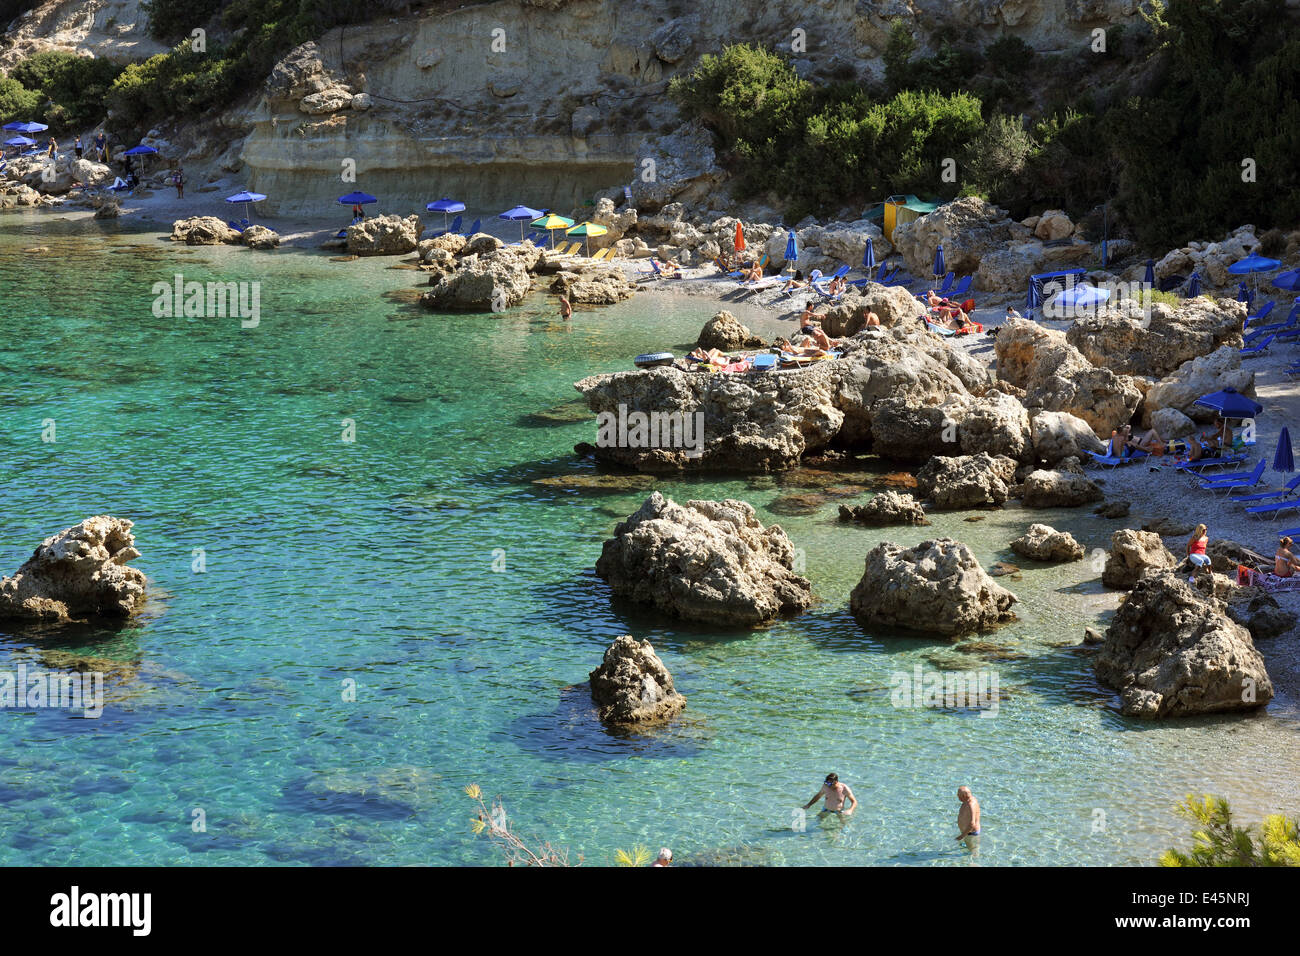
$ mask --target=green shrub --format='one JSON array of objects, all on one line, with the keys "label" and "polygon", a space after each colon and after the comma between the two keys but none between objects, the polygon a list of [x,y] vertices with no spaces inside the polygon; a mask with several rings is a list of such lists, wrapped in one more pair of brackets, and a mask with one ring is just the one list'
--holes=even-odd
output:
[{"label": "green shrub", "polygon": [[985,48],[985,57],[991,66],[1000,72],[1014,74],[1023,73],[1030,67],[1036,54],[1034,48],[1019,37],[1005,34]]},{"label": "green shrub", "polygon": [[1249,867],[1300,866],[1300,821],[1280,815],[1271,815],[1265,818],[1256,837],[1250,827],[1243,828],[1233,825],[1230,807],[1225,799],[1209,796],[1197,799],[1190,795],[1177,807],[1178,813],[1200,827],[1193,834],[1193,846],[1187,853],[1172,848],[1160,856],[1160,865],[1170,867]]},{"label": "green shrub", "polygon": [[122,65],[103,58],[79,56],[68,52],[50,50],[38,53],[19,62],[11,71],[11,77],[30,90],[37,91],[54,106],[45,108],[43,119],[55,130],[75,128],[93,123],[103,115],[105,95],[122,70]]},{"label": "green shrub", "polygon": [[183,37],[189,36],[194,29],[205,27],[218,12],[227,4],[229,0],[144,0],[140,6],[148,15],[149,21],[148,30],[151,37],[164,42],[174,42]]},{"label": "green shrub", "polygon": [[1024,176],[1029,163],[1039,145],[1025,128],[1023,118],[999,114],[992,117],[980,133],[973,138],[964,151],[963,162],[968,186],[991,195],[1000,195],[1009,191],[1010,187]]},{"label": "green shrub", "polygon": [[25,88],[21,83],[10,77],[0,76],[0,125],[11,122],[32,119],[44,101],[39,92]]}]

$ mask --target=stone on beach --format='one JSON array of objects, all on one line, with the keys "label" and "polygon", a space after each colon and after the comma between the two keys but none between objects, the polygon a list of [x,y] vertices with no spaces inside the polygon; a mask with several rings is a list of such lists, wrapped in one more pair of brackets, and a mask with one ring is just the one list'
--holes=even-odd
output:
[{"label": "stone on beach", "polygon": [[610,725],[621,726],[654,723],[673,717],[685,707],[686,698],[676,691],[672,676],[656,654],[650,640],[636,641],[631,635],[616,638],[605,652],[601,665],[590,673],[591,696],[598,708],[599,720]]},{"label": "stone on beach", "polygon": [[921,505],[912,495],[899,493],[891,490],[885,490],[875,495],[867,504],[860,506],[839,506],[839,519],[842,523],[850,521],[869,526],[882,526],[906,524],[926,526],[929,522]]},{"label": "stone on beach", "polygon": [[1024,535],[1012,541],[1010,546],[1013,551],[1022,556],[1038,561],[1063,562],[1079,560],[1084,557],[1085,549],[1069,532],[1057,531],[1049,526],[1039,523],[1031,524]]},{"label": "stone on beach", "polygon": [[395,255],[406,254],[416,250],[422,230],[420,218],[414,215],[404,218],[394,215],[388,215],[370,218],[348,226],[346,232],[347,251],[351,254],[362,256]]},{"label": "stone on beach", "polygon": [[1104,496],[1100,488],[1087,477],[1075,473],[1040,469],[1034,471],[1024,479],[1022,499],[1026,508],[1075,507],[1102,500]]},{"label": "stone on beach", "polygon": [[143,573],[127,564],[141,554],[135,547],[131,521],[99,514],[46,539],[13,576],[0,579],[0,617],[59,622],[101,617],[124,619],[138,609],[145,597],[146,579]]},{"label": "stone on beach", "polygon": [[1087,422],[1067,412],[1037,411],[1030,420],[1033,460],[1053,468],[1066,458],[1081,458],[1085,452],[1103,453],[1106,445],[1099,439]]},{"label": "stone on beach", "polygon": [[574,304],[609,305],[631,297],[637,292],[637,285],[621,269],[583,265],[578,272],[563,271],[556,275],[548,289],[553,293],[565,296]]},{"label": "stone on beach", "polygon": [[727,352],[743,349],[763,348],[764,342],[760,337],[756,336],[731,313],[724,310],[716,313],[704,326],[697,341],[699,347],[705,349],[716,349]]},{"label": "stone on beach", "polygon": [[1113,533],[1111,548],[1102,572],[1102,583],[1107,587],[1125,590],[1132,588],[1148,573],[1172,570],[1178,563],[1177,559],[1164,545],[1159,534],[1129,529],[1122,529]]},{"label": "stone on beach", "polygon": [[280,243],[280,237],[276,232],[265,226],[254,224],[243,230],[240,240],[251,249],[269,249],[278,247]]},{"label": "stone on beach", "polygon": [[988,630],[1016,618],[1011,609],[1017,600],[1014,595],[994,582],[965,544],[946,538],[922,542],[909,550],[889,542],[880,543],[867,555],[863,577],[850,595],[850,611],[859,622],[870,627],[885,627],[936,634],[954,639],[967,634]]},{"label": "stone on beach", "polygon": [[615,528],[614,537],[605,542],[595,572],[607,581],[615,595],[646,604],[685,619],[723,626],[759,626],[781,615],[804,610],[812,604],[811,582],[794,572],[795,550],[785,533],[777,524],[766,528],[756,519],[754,507],[742,501],[687,501],[683,506],[654,491],[639,510]]},{"label": "stone on beach", "polygon": [[[1156,426],[1157,414],[1165,410],[1176,410],[1190,421],[1211,422],[1219,420],[1216,411],[1193,404],[1195,400],[1204,395],[1227,388],[1232,388],[1245,395],[1254,397],[1254,371],[1243,366],[1237,347],[1224,346],[1214,351],[1187,361],[1166,377],[1157,382],[1147,390],[1143,405],[1147,424]],[[1182,428],[1181,421],[1165,416],[1164,424]],[[1162,437],[1181,437],[1176,433],[1167,434],[1161,430]]]},{"label": "stone on beach", "polygon": [[1094,665],[1099,681],[1119,691],[1124,714],[1149,718],[1254,710],[1273,698],[1273,685],[1248,631],[1227,617],[1225,603],[1190,586],[1174,574],[1154,574],[1137,582],[1114,616]]},{"label": "stone on beach", "polygon": [[1014,480],[1017,464],[1013,459],[982,452],[976,455],[950,457],[946,456],[934,456],[916,473],[917,493],[921,498],[932,500],[936,509],[959,510],[1002,505],[1010,495],[1010,487]]},{"label": "stone on beach", "polygon": [[190,245],[240,244],[240,233],[232,228],[219,218],[211,216],[200,216],[174,221],[171,236],[172,241],[182,241]]},{"label": "stone on beach", "polygon": [[1124,302],[1128,309],[1113,308],[1092,316],[1075,318],[1066,334],[1067,341],[1095,366],[1106,367],[1119,374],[1141,375],[1159,379],[1172,373],[1187,362],[1228,346],[1234,351],[1242,345],[1242,325],[1247,313],[1246,304],[1226,299],[1214,300],[1205,296],[1183,302],[1175,308],[1163,303],[1152,304],[1148,317],[1132,302]]},{"label": "stone on beach", "polygon": [[866,328],[869,313],[875,313],[882,327],[890,328],[909,323],[915,324],[918,316],[924,313],[915,297],[904,288],[868,282],[860,292],[852,288],[835,301],[824,308],[822,325],[828,335],[836,337],[854,335]]}]

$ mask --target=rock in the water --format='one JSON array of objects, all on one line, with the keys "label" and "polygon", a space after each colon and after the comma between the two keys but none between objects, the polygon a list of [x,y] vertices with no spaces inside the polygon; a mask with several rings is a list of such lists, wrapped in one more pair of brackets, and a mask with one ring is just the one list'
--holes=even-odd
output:
[{"label": "rock in the water", "polygon": [[918,496],[932,500],[936,508],[954,510],[1001,505],[1007,500],[1016,469],[1016,460],[1002,456],[995,457],[983,452],[977,455],[954,457],[934,456],[916,474]]},{"label": "rock in the water", "polygon": [[441,311],[500,311],[521,303],[532,287],[527,258],[511,249],[503,249],[496,252],[464,259],[455,272],[432,279],[432,288],[421,296],[420,303],[429,308]]},{"label": "rock in the water", "polygon": [[598,707],[600,721],[613,725],[631,725],[658,722],[674,716],[684,708],[687,699],[675,690],[672,676],[659,658],[648,640],[638,642],[631,636],[617,637],[605,653],[601,665],[590,673],[591,695]]},{"label": "rock in the water", "polygon": [[775,525],[766,528],[756,519],[754,507],[742,501],[688,501],[682,506],[654,491],[639,510],[615,528],[615,536],[605,542],[595,572],[607,581],[616,595],[654,606],[685,619],[720,625],[757,626],[786,613],[801,611],[812,604],[811,582],[794,572],[795,550],[782,528]]},{"label": "rock in the water", "polygon": [[1104,518],[1111,519],[1116,519],[1123,518],[1128,516],[1131,508],[1131,502],[1127,500],[1115,499],[1104,502],[1095,509],[1094,513]]},{"label": "rock in the water", "polygon": [[254,224],[245,229],[241,235],[241,241],[251,249],[268,249],[278,247],[280,243],[280,236],[268,227]]},{"label": "rock in the water", "polygon": [[850,595],[850,610],[859,623],[936,634],[954,638],[991,628],[1015,619],[1011,609],[1017,598],[992,580],[967,545],[947,538],[923,542],[910,550],[885,541],[868,553],[863,576]]},{"label": "rock in the water", "polygon": [[1146,521],[1141,530],[1155,533],[1162,536],[1179,536],[1190,535],[1194,528],[1192,523],[1168,517],[1159,517]]},{"label": "rock in the water", "polygon": [[1031,524],[1024,535],[1011,542],[1010,547],[1016,553],[1033,560],[1059,562],[1075,561],[1084,558],[1085,550],[1068,532],[1057,531],[1049,526],[1039,523]]},{"label": "rock in the water", "polygon": [[1036,470],[1025,479],[1023,489],[1023,504],[1029,508],[1073,507],[1101,500],[1104,495],[1097,485],[1085,476],[1071,472]]},{"label": "rock in the water", "polygon": [[230,227],[219,218],[210,216],[200,216],[174,221],[171,237],[172,241],[182,241],[189,245],[232,244],[240,244],[240,233]]},{"label": "rock in the water", "polygon": [[414,214],[404,219],[393,214],[366,219],[347,227],[346,248],[349,253],[361,256],[394,255],[405,254],[416,251],[422,229],[420,218]]},{"label": "rock in the water", "polygon": [[839,521],[851,521],[870,526],[882,526],[906,524],[917,525],[929,525],[922,507],[911,495],[887,490],[875,495],[866,505],[850,507],[839,506]]},{"label": "rock in the water", "polygon": [[1112,545],[1102,572],[1102,582],[1107,587],[1126,590],[1132,588],[1148,573],[1173,569],[1178,563],[1175,557],[1164,545],[1159,535],[1151,532],[1122,529],[1112,534]]},{"label": "rock in the water", "polygon": [[135,547],[131,521],[100,514],[46,539],[13,576],[0,579],[0,617],[59,622],[99,617],[124,618],[137,610],[145,598],[146,579],[143,573],[127,564],[141,554]]},{"label": "rock in the water", "polygon": [[727,352],[743,349],[760,348],[765,345],[761,338],[752,334],[750,330],[736,319],[730,312],[723,310],[715,314],[704,326],[697,341],[698,346],[705,349],[717,349]]},{"label": "rock in the water", "polygon": [[1223,602],[1201,593],[1173,574],[1155,574],[1138,581],[1115,615],[1094,666],[1100,681],[1120,691],[1124,714],[1146,718],[1254,710],[1273,698],[1272,682],[1247,630],[1229,618]]}]

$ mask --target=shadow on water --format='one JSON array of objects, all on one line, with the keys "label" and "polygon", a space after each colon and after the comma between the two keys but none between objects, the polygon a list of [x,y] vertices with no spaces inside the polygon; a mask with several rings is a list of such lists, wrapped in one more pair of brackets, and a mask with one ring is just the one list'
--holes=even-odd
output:
[{"label": "shadow on water", "polygon": [[556,706],[549,712],[521,716],[493,735],[541,758],[564,763],[593,763],[629,757],[678,760],[700,756],[708,739],[704,722],[682,714],[666,724],[634,731],[607,727],[600,722],[591,695],[589,682],[583,682],[561,688]]}]

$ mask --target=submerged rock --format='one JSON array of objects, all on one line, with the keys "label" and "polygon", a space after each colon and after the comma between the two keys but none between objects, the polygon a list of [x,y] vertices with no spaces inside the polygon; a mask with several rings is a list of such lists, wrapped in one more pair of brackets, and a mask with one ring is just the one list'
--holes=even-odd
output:
[{"label": "submerged rock", "polygon": [[591,696],[598,708],[599,720],[610,725],[627,725],[657,722],[673,717],[685,707],[686,698],[675,690],[672,676],[659,658],[648,640],[638,642],[631,636],[617,637],[605,652],[601,665],[590,673]]},{"label": "submerged rock", "polygon": [[870,526],[907,525],[928,525],[929,522],[921,505],[912,495],[886,490],[875,495],[866,505],[849,507],[839,506],[839,519],[842,523],[851,521]]},{"label": "submerged rock", "polygon": [[136,611],[145,599],[146,575],[126,563],[141,555],[134,545],[131,521],[106,515],[91,517],[46,539],[13,576],[0,579],[0,617],[59,622],[99,617],[124,618]]},{"label": "submerged rock", "polygon": [[868,553],[863,576],[850,595],[850,610],[859,623],[936,634],[952,638],[992,628],[1016,618],[1011,609],[1017,597],[994,582],[966,545],[947,538],[927,541],[909,549],[885,541]]},{"label": "submerged rock", "polygon": [[1067,532],[1056,531],[1049,526],[1040,523],[1030,524],[1025,534],[1011,542],[1010,547],[1016,553],[1034,560],[1060,562],[1080,560],[1084,557],[1085,549]]},{"label": "submerged rock", "polygon": [[762,527],[751,505],[738,500],[674,502],[654,491],[640,509],[615,528],[615,536],[605,542],[595,569],[616,594],[690,620],[730,626],[758,626],[786,613],[801,611],[812,604],[811,582],[794,572],[795,549],[780,526]]},{"label": "submerged rock", "polygon": [[1120,691],[1123,713],[1144,718],[1254,710],[1273,698],[1273,685],[1248,631],[1228,618],[1224,602],[1198,592],[1174,574],[1157,574],[1139,580],[1107,629],[1105,642],[1095,662],[1096,675],[1103,683]]},{"label": "submerged rock", "polygon": [[1112,545],[1102,573],[1102,581],[1105,586],[1118,589],[1132,589],[1143,576],[1151,572],[1160,572],[1174,568],[1178,562],[1172,553],[1165,548],[1159,535],[1153,532],[1122,529],[1112,534]]}]

